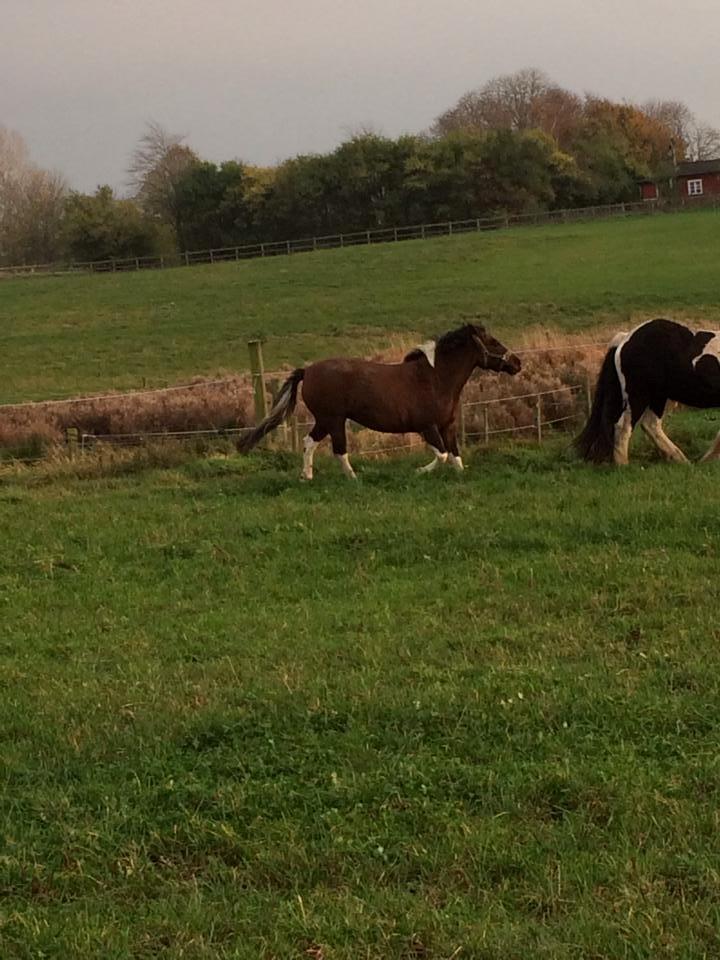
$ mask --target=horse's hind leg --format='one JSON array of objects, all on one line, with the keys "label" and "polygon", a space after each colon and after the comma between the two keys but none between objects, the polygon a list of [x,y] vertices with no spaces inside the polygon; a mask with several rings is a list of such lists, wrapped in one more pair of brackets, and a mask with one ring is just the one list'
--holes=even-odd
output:
[{"label": "horse's hind leg", "polygon": [[629,446],[633,428],[632,419],[630,410],[627,406],[623,411],[614,428],[613,460],[616,465],[627,465],[629,461]]},{"label": "horse's hind leg", "polygon": [[313,461],[316,448],[329,432],[328,430],[316,422],[308,435],[304,439],[303,468],[301,475],[301,480],[309,481],[313,479]]},{"label": "horse's hind leg", "polygon": [[434,470],[439,463],[446,463],[448,456],[443,439],[437,427],[434,426],[422,433],[423,438],[431,448],[434,454],[434,458],[432,462],[423,467],[418,468],[418,472],[423,473],[428,473]]},{"label": "horse's hind leg", "polygon": [[349,461],[347,451],[346,428],[345,419],[334,424],[330,430],[333,452],[340,462],[342,470],[346,477],[351,479],[355,479],[356,475]]},{"label": "horse's hind leg", "polygon": [[614,429],[613,460],[616,465],[627,465],[629,461],[629,446],[634,428],[641,420],[649,405],[647,397],[638,391],[629,396],[627,388],[623,386],[623,399],[624,403],[621,415],[615,424]]},{"label": "horse's hind leg", "polygon": [[641,427],[657,448],[666,458],[672,461],[685,463],[689,462],[682,450],[673,443],[664,431],[662,425],[662,418],[665,406],[664,400],[662,404],[654,403],[642,414],[640,421]]}]

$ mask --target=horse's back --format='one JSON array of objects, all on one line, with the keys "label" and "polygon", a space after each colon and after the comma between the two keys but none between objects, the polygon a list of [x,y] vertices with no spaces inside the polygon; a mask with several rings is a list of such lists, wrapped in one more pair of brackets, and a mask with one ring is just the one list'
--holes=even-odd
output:
[{"label": "horse's back", "polygon": [[664,318],[657,318],[638,326],[618,347],[620,368],[626,380],[628,389],[632,390],[633,384],[638,382],[643,393],[668,397],[679,402],[694,406],[712,406],[720,404],[720,339],[711,331],[695,332],[683,324]]},{"label": "horse's back", "polygon": [[357,358],[330,358],[313,363],[304,369],[303,400],[315,417],[322,419],[350,419],[369,427],[387,432],[404,432],[412,429],[417,409],[423,405],[424,378],[415,363],[386,364]]}]

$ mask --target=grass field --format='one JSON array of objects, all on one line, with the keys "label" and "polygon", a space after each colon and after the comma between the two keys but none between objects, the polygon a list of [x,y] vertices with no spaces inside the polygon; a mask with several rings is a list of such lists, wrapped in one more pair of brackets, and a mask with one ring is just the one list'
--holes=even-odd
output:
[{"label": "grass field", "polygon": [[[717,617],[719,465],[665,466],[639,438],[627,470],[589,469],[570,459],[564,439],[468,452],[469,471],[416,475],[417,457],[355,462],[360,481],[348,483],[328,456],[318,456],[315,483],[298,484],[299,458],[279,453],[202,457],[174,449],[51,459],[32,468],[0,467],[0,960],[307,960],[649,960],[715,958],[720,955],[720,633]],[[693,215],[525,231],[166,273],[0,282],[5,373],[0,399],[133,386],[226,369],[244,364],[247,335],[265,333],[271,363],[386,343],[392,332],[427,333],[454,323],[460,311],[478,310],[512,343],[535,323],[580,332],[660,311],[717,322],[717,214]],[[693,458],[703,453],[720,425],[716,413],[672,416],[669,432]]]},{"label": "grass field", "polygon": [[[640,449],[636,464],[623,471],[584,469],[552,443],[541,450],[523,445],[473,457],[469,473],[416,476],[409,461],[363,464],[358,484],[345,482],[332,461],[321,457],[315,486],[297,484],[297,462],[285,455],[183,462],[140,469],[133,459],[6,473],[0,487],[4,548],[0,556],[1,756],[0,952],[3,958],[450,958],[699,958],[719,955],[720,665],[715,586],[718,576],[717,467],[667,468]],[[702,449],[696,421],[678,420],[672,432],[695,455]],[[715,427],[704,422],[703,444]]]},{"label": "grass field", "polygon": [[426,336],[454,326],[461,312],[480,313],[502,337],[517,345],[526,329],[540,325],[567,331],[622,325],[662,312],[717,323],[720,295],[717,271],[720,213],[705,212],[516,230],[438,240],[342,250],[234,264],[119,275],[3,280],[0,284],[0,350],[3,360],[0,403],[166,383],[247,367],[246,339],[265,336],[267,365],[296,364],[318,357],[345,352],[364,354],[390,345],[394,333]]}]

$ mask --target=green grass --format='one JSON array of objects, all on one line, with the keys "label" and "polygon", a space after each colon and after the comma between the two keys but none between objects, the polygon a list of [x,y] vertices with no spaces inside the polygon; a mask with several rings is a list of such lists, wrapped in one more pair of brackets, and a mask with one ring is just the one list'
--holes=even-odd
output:
[{"label": "green grass", "polygon": [[[300,486],[298,457],[282,454],[200,459],[171,450],[0,469],[0,953],[1,959],[356,960],[715,958],[720,952],[720,804],[717,465],[671,467],[658,463],[640,440],[627,470],[589,469],[571,461],[559,440],[471,453],[469,473],[416,476],[414,459],[360,463],[360,481],[351,485],[328,458],[318,457],[316,483]],[[664,312],[716,324],[718,214],[700,213],[494,234],[167,272],[0,282],[3,367],[0,401],[135,386],[244,367],[247,337],[264,335],[268,365],[385,346],[394,332],[420,336],[454,325],[460,312],[479,312],[511,344],[533,325],[578,332]],[[696,458],[718,430],[713,413],[673,416],[669,433]]]},{"label": "green grass", "polygon": [[[319,457],[316,483],[299,485],[297,458],[279,454],[144,466],[133,459],[3,473],[0,484],[3,548],[0,558],[0,892],[0,955],[7,958],[356,958],[699,958],[719,955],[720,663],[716,584],[718,579],[717,466],[669,467],[655,462],[641,443],[630,469],[589,470],[569,461],[560,442],[475,454],[468,473],[416,476],[410,460],[361,463],[358,483],[346,482],[330,459]],[[675,419],[670,432],[696,456],[718,426],[697,416]]]},{"label": "green grass", "polygon": [[0,286],[0,343],[4,363],[0,402],[175,382],[195,375],[247,368],[246,339],[266,337],[266,364],[298,363],[335,353],[364,353],[388,346],[393,332],[421,337],[453,326],[462,312],[479,313],[508,342],[518,341],[524,329],[539,325],[575,332],[603,324],[616,325],[663,312],[716,322],[720,295],[716,271],[720,213],[694,213],[525,229],[445,239],[333,251],[218,266],[105,276],[3,280]]}]

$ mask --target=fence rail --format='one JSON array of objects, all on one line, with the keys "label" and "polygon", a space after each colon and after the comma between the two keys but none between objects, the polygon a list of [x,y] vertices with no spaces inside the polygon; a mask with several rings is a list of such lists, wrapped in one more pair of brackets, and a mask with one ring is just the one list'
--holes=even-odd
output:
[{"label": "fence rail", "polygon": [[[591,397],[590,386],[588,382],[546,390],[468,401],[461,404],[459,419],[459,438],[461,445],[472,439],[480,439],[487,444],[494,435],[534,431],[538,443],[542,442],[547,429],[574,420],[589,409]],[[65,442],[71,451],[84,452],[102,445],[117,447],[135,447],[154,443],[177,442],[194,442],[233,439],[248,431],[252,427],[225,427],[208,429],[136,431],[117,433],[90,433],[81,426],[81,415],[74,426],[65,426]],[[99,401],[130,402],[139,397],[176,391],[189,391],[201,387],[226,385],[237,382],[237,378],[223,378],[140,391],[9,404],[0,406],[0,411],[94,403]],[[280,371],[265,372],[261,341],[249,341],[248,346],[256,421],[261,420],[268,412],[268,399],[274,402],[286,374]],[[300,448],[300,430],[312,426],[293,416],[278,431],[272,444],[297,452]],[[498,405],[513,405],[512,416],[518,413],[517,401],[522,401],[532,421],[510,426],[491,424],[491,411],[498,411]],[[420,446],[419,442],[408,444],[404,436],[402,442],[379,448],[354,449],[354,455],[375,456]],[[527,348],[528,353],[573,349],[573,345],[565,346]],[[0,464],[26,462],[15,458],[0,459]],[[601,346],[593,343],[582,346]]]},{"label": "fence rail", "polygon": [[[67,440],[71,447],[77,445],[81,453],[103,445],[118,447],[136,447],[155,443],[178,442],[190,443],[207,440],[233,440],[250,431],[253,427],[240,427],[181,431],[161,431],[109,434],[96,434],[68,431]],[[462,431],[461,442],[481,438],[486,444],[493,435],[520,433],[531,430],[535,431],[538,442],[542,442],[546,434],[543,428],[571,422],[586,414],[586,409],[582,408],[560,417],[543,418],[542,412],[530,423],[498,428],[489,428],[477,431]],[[584,385],[574,385],[554,390],[475,401],[462,404],[463,415],[468,408],[486,408],[498,404],[509,404],[520,399],[536,399],[535,409],[542,411],[543,398],[556,394],[570,393],[580,397],[585,389]],[[423,444],[419,441],[412,443],[403,442],[379,448],[359,449],[353,451],[355,456],[377,456],[407,449],[421,449]],[[289,430],[278,434],[274,445],[295,449],[294,445],[289,443]],[[297,428],[308,428],[313,425],[311,421],[293,424]]]},{"label": "fence rail", "polygon": [[517,227],[622,217],[629,215],[679,212],[691,209],[718,209],[716,200],[695,201],[691,203],[667,204],[647,200],[642,201],[519,214],[511,214],[383,228],[372,228],[360,231],[277,241],[262,242],[202,250],[195,250],[152,256],[0,267],[0,277],[60,275],[78,273],[114,273],[218,263],[268,257],[283,256],[328,249],[416,240]]}]

